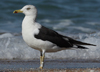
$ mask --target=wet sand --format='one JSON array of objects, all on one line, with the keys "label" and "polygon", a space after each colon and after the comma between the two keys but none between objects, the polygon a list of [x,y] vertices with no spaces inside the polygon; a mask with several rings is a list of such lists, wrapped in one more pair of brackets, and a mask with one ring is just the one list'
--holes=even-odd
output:
[{"label": "wet sand", "polygon": [[90,60],[86,61],[82,60],[77,61],[73,60],[75,61],[68,60],[70,61],[66,60],[45,60],[45,62],[44,69],[42,70],[38,69],[39,65],[39,60],[38,59],[36,60],[0,60],[0,72],[97,72],[95,71],[100,72],[100,64],[99,60],[97,61],[88,61]]},{"label": "wet sand", "polygon": [[75,69],[41,69],[43,70],[37,69],[33,69],[25,70],[21,69],[17,70],[9,70],[11,69],[7,70],[4,70],[0,71],[1,72],[100,72],[100,68],[88,68],[86,69],[79,68]]}]

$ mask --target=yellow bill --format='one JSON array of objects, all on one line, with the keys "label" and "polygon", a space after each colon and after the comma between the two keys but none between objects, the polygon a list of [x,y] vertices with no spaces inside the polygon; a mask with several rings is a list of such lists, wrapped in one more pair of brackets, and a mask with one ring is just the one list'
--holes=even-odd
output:
[{"label": "yellow bill", "polygon": [[23,10],[22,12],[19,8],[19,10],[16,10],[12,13],[23,13]]}]

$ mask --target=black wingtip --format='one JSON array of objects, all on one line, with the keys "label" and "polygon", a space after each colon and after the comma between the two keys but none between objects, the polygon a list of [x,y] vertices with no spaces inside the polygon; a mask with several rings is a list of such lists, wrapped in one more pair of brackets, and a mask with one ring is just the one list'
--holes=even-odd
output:
[{"label": "black wingtip", "polygon": [[78,45],[78,44],[81,45],[87,45],[96,46],[96,45],[88,43],[78,41],[74,42]]},{"label": "black wingtip", "polygon": [[87,42],[87,45],[95,46],[97,45],[92,44],[88,44]]},{"label": "black wingtip", "polygon": [[96,46],[97,45],[92,44],[92,46]]},{"label": "black wingtip", "polygon": [[79,46],[77,46],[77,48],[84,49],[89,49],[87,47]]},{"label": "black wingtip", "polygon": [[86,45],[97,46],[93,44],[92,44],[79,41],[73,39],[69,37],[64,37],[67,38],[68,38],[70,43],[71,43],[75,45]]}]

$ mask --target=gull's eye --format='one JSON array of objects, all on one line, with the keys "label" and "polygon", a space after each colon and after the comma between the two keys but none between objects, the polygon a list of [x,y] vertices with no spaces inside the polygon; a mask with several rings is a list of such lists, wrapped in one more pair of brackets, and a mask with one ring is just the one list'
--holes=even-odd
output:
[{"label": "gull's eye", "polygon": [[27,10],[30,10],[32,8],[27,8]]}]

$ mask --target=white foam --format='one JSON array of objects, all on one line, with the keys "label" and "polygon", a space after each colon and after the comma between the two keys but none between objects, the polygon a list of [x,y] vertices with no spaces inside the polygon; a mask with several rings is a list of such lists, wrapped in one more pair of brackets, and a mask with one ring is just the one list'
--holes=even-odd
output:
[{"label": "white foam", "polygon": [[81,27],[77,26],[79,27],[74,26],[72,27],[68,27],[70,28],[78,30],[85,32],[94,32],[95,30],[89,28]]},{"label": "white foam", "polygon": [[86,22],[87,24],[94,25],[99,25],[100,23],[100,22]]},{"label": "white foam", "polygon": [[[39,58],[40,54],[39,51],[36,50],[29,47],[28,46],[23,40],[22,37],[18,37],[12,36],[14,37],[0,38],[0,59],[34,59]],[[65,59],[63,58],[72,59],[100,59],[100,33],[97,33],[93,34],[89,34],[91,35],[87,34],[80,34],[76,36],[82,39],[78,39],[80,40],[84,42],[85,42],[97,45],[98,46],[85,46],[89,48],[90,49],[84,49],[86,50],[81,49],[71,50],[65,50],[53,53],[46,53],[46,58],[51,58],[49,59],[55,58],[53,59],[61,58]]]},{"label": "white foam", "polygon": [[74,24],[71,20],[65,19],[63,20],[59,20],[59,23],[57,25],[53,26],[53,29],[60,29],[65,28],[70,25]]},{"label": "white foam", "polygon": [[14,36],[10,33],[5,33],[1,35],[0,34],[0,38],[3,38],[12,37]]},{"label": "white foam", "polygon": [[27,45],[23,40],[21,37],[14,37],[10,38],[4,38],[0,39],[0,59],[28,59],[39,58],[38,54],[39,52],[27,46]]}]

